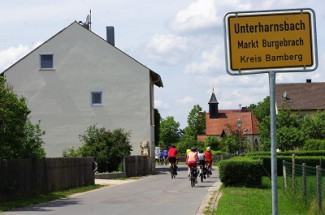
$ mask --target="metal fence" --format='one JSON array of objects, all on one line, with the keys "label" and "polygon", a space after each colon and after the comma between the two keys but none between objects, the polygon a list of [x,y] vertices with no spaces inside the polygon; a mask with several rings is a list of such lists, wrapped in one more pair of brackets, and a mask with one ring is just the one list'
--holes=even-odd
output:
[{"label": "metal fence", "polygon": [[41,193],[46,193],[54,191],[90,185],[94,184],[94,174],[92,170],[92,164],[94,159],[91,156],[86,158],[48,158],[40,160],[24,159],[0,160],[0,201],[8,200],[20,197],[26,197]]},{"label": "metal fence", "polygon": [[299,201],[303,204],[308,208],[314,209],[314,211],[318,211],[320,213],[324,213],[325,211],[324,209],[325,205],[323,202],[323,198],[325,197],[325,178],[323,177],[325,174],[325,170],[319,165],[314,167],[308,166],[304,163],[302,165],[298,164],[295,164],[294,159],[292,163],[283,161],[283,176],[284,184],[283,188],[290,198],[296,202]]}]

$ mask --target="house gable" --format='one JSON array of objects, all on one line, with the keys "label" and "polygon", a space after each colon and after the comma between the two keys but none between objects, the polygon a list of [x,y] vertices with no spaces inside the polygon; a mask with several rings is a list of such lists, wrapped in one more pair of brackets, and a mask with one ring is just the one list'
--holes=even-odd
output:
[{"label": "house gable", "polygon": [[283,109],[290,109],[293,111],[311,112],[315,112],[318,110],[325,110],[325,82],[317,82],[313,83],[309,82],[307,83],[292,83],[276,84],[275,94],[276,98],[276,104],[277,110]]},{"label": "house gable", "polygon": [[[140,154],[139,142],[148,141],[153,145],[153,104],[154,96],[153,85],[163,87],[162,81],[159,75],[148,68],[92,32],[86,29],[76,22],[74,22],[42,44],[6,70],[4,74],[8,82],[14,89],[17,94],[26,97],[28,107],[32,110],[30,117],[33,122],[41,121],[41,128],[46,131],[44,138],[47,156],[61,156],[63,149],[80,146],[79,136],[91,125],[95,125],[109,129],[123,128],[131,133],[131,143],[133,147],[132,154]],[[41,54],[53,54],[53,69],[44,70],[40,68],[39,60]],[[91,106],[91,98],[92,92],[101,92],[102,102],[100,106]]]}]

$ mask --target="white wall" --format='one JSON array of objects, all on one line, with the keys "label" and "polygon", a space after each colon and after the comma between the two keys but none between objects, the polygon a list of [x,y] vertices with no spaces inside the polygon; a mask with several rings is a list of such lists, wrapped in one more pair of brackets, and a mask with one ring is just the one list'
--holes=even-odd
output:
[{"label": "white wall", "polygon": [[[152,142],[150,120],[150,73],[148,69],[106,42],[101,38],[85,29],[76,23],[72,25],[32,52],[5,73],[7,80],[18,94],[27,98],[28,106],[32,111],[30,115],[33,122],[41,121],[41,128],[47,132],[44,138],[47,157],[62,156],[62,149],[80,146],[79,136],[91,125],[96,124],[100,127],[103,126],[108,129],[123,128],[131,132],[131,142],[133,146],[133,154],[140,154],[140,142],[147,140]],[[39,64],[39,54],[54,54],[54,71],[41,71]],[[91,107],[90,98],[90,90],[103,90],[103,107]]]}]

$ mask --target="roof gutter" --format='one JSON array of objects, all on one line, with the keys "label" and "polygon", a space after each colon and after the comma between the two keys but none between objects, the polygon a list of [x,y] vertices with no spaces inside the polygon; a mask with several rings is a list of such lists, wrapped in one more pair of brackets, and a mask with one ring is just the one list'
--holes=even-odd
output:
[{"label": "roof gutter", "polygon": [[159,74],[156,73],[151,70],[150,71],[150,75],[152,79],[153,84],[154,84],[159,87],[163,87],[163,83],[161,78]]}]

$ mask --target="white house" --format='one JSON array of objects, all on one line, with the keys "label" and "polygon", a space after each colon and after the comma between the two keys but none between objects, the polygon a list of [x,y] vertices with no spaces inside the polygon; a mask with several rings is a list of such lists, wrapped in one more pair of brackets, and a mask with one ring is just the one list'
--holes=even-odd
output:
[{"label": "white house", "polygon": [[[64,149],[81,146],[79,136],[91,125],[95,125],[109,129],[123,128],[131,132],[132,156],[141,154],[140,143],[144,141],[149,141],[151,157],[154,159],[154,86],[163,87],[161,77],[156,73],[94,33],[75,21],[74,22],[42,44],[3,72],[9,84],[13,86],[15,92],[19,95],[24,96],[31,111],[30,117],[34,123],[41,119],[41,128],[47,132],[43,138],[47,157],[61,157]],[[115,30],[108,27],[108,35]]]}]

